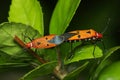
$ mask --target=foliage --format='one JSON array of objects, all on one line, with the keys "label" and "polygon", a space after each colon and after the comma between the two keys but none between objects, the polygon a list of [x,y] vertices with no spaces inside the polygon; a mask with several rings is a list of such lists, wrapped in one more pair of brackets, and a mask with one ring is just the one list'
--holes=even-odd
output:
[{"label": "foliage", "polygon": [[11,2],[12,5],[10,6],[9,17],[8,18],[9,22],[14,22],[23,23],[29,25],[30,25],[35,29],[42,35],[44,35],[44,31],[43,20],[43,15],[41,7],[38,1],[36,0],[12,0],[12,4]]},{"label": "foliage", "polygon": [[[116,62],[111,65],[112,62],[115,62],[109,58],[114,53],[120,50],[120,46],[116,46],[107,50],[105,53],[105,51],[101,49],[101,47],[90,44],[82,45],[82,42],[73,42],[72,44],[72,48],[71,50],[71,43],[65,42],[55,48],[45,49],[38,49],[37,51],[33,49],[32,50],[37,53],[37,57],[42,58],[47,62],[40,62],[31,55],[28,53],[32,53],[27,51],[26,47],[22,46],[22,48],[16,41],[15,43],[14,37],[17,36],[25,43],[30,42],[30,39],[34,39],[39,37],[44,36],[44,29],[43,13],[42,9],[43,9],[40,4],[37,0],[12,0],[10,7],[9,15],[8,20],[10,22],[4,22],[0,24],[0,35],[0,68],[1,70],[5,68],[16,67],[16,68],[23,67],[28,67],[32,66],[33,69],[31,70],[20,78],[20,80],[32,80],[49,75],[50,75],[52,80],[54,78],[53,77],[62,80],[78,80],[79,76],[83,72],[87,70],[87,76],[86,73],[84,79],[88,78],[88,80],[108,80],[112,75],[112,80],[119,80],[120,78],[117,74],[119,74],[119,69],[120,61]],[[74,19],[74,15],[77,14],[76,11],[81,4],[81,0],[65,0],[67,1],[62,0],[58,0],[51,17],[50,24],[48,29],[50,34],[56,34],[60,35],[64,33],[65,33],[66,29],[70,30],[70,26],[69,25],[72,19]],[[100,16],[102,17],[106,16],[109,11],[102,11],[106,14]],[[97,23],[95,19],[93,19],[93,23]],[[78,27],[72,27],[72,29],[76,28],[81,29]],[[56,50],[60,49],[60,53]],[[101,28],[98,25],[97,29]],[[100,14],[98,13],[94,13],[98,15]],[[115,71],[112,69],[116,69]],[[78,25],[81,26],[82,24]]]}]

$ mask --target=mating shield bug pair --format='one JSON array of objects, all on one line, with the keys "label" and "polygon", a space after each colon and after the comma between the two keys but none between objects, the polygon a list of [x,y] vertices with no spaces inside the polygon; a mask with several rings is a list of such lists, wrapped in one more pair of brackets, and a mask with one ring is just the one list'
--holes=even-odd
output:
[{"label": "mating shield bug pair", "polygon": [[101,33],[99,33],[92,29],[87,29],[89,30],[79,30],[71,31],[67,33],[65,33],[61,35],[57,35],[53,34],[49,35],[39,38],[35,39],[32,41],[26,44],[27,47],[30,48],[51,48],[59,45],[65,41],[69,41],[80,40],[87,40],[85,39],[90,40],[94,40],[94,41],[102,38],[103,37]]}]

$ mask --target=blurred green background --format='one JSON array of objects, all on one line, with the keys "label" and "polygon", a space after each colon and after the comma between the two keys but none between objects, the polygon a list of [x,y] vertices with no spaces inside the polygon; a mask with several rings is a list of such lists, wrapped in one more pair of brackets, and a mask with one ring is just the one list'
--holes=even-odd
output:
[{"label": "blurred green background", "polygon": [[[105,31],[104,30],[107,25],[108,27],[108,29],[104,32],[103,36],[104,34],[104,41],[105,39],[104,43],[105,43],[107,48],[109,48],[113,46],[120,45],[120,35],[119,37],[120,31],[120,14],[119,16],[120,12],[119,3],[120,1],[118,0],[102,0],[98,1],[94,0],[82,0],[80,4],[78,9],[77,9],[76,13],[73,18],[68,28],[67,27],[67,31],[79,29],[90,29],[90,28],[94,29],[99,32]],[[44,15],[45,34],[48,34],[49,28],[50,19],[55,6],[57,2],[57,0],[39,0],[41,4]],[[0,23],[8,21],[7,20],[9,8],[11,1],[12,0],[1,0],[0,5]],[[109,17],[111,20],[109,24],[107,24],[108,20]]]},{"label": "blurred green background", "polygon": [[[112,47],[120,45],[120,4],[119,6],[120,0],[82,0],[69,26],[66,31],[66,32],[69,31],[79,29],[90,29],[90,28],[94,29],[99,32],[103,32],[107,25],[108,26],[107,30],[103,33],[104,38],[103,38],[105,45],[106,49],[108,49]],[[49,29],[49,25],[52,13],[57,2],[57,0],[40,0],[40,1],[42,8],[44,16],[44,22],[45,30],[45,34],[48,34]],[[7,19],[8,15],[9,7],[11,3],[11,0],[1,0],[0,3],[0,23],[9,21]],[[119,59],[120,55],[118,54],[116,54],[114,58],[118,57]],[[111,19],[109,24],[107,24],[109,18]],[[15,74],[21,76],[21,74],[16,74],[16,72],[15,70]],[[19,72],[22,73],[25,71],[23,71]],[[13,80],[17,80],[15,79],[10,79]],[[10,74],[12,73],[8,73],[8,75]],[[11,71],[13,71],[12,69]],[[118,52],[119,53],[120,51]],[[17,71],[18,72],[20,71]]]}]

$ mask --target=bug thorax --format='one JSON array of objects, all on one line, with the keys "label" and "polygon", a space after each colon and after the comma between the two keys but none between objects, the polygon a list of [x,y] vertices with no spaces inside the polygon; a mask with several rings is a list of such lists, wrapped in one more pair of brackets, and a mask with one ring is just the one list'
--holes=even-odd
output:
[{"label": "bug thorax", "polygon": [[96,31],[96,38],[99,39],[103,38],[103,35],[101,33],[97,33]]},{"label": "bug thorax", "polygon": [[101,33],[99,33],[92,29],[90,29],[91,35],[92,36],[85,39],[83,40],[88,41],[92,41],[90,40],[95,41],[99,40],[104,37],[103,36]]}]

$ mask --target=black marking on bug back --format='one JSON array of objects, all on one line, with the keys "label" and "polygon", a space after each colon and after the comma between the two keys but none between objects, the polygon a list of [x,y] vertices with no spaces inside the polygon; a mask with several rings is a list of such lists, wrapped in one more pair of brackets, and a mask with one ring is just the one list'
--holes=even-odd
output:
[{"label": "black marking on bug back", "polygon": [[66,41],[73,36],[77,35],[74,33],[63,33],[65,34],[60,35],[64,37],[64,41]]},{"label": "black marking on bug back", "polygon": [[46,45],[49,46],[49,44]]},{"label": "black marking on bug back", "polygon": [[92,34],[90,33],[92,32],[88,31],[85,33]]},{"label": "black marking on bug back", "polygon": [[82,37],[80,36],[82,35],[78,35],[78,38]]},{"label": "black marking on bug back", "polygon": [[47,36],[45,39],[48,40]]},{"label": "black marking on bug back", "polygon": [[41,43],[42,42],[37,42],[37,45],[40,45]]}]

